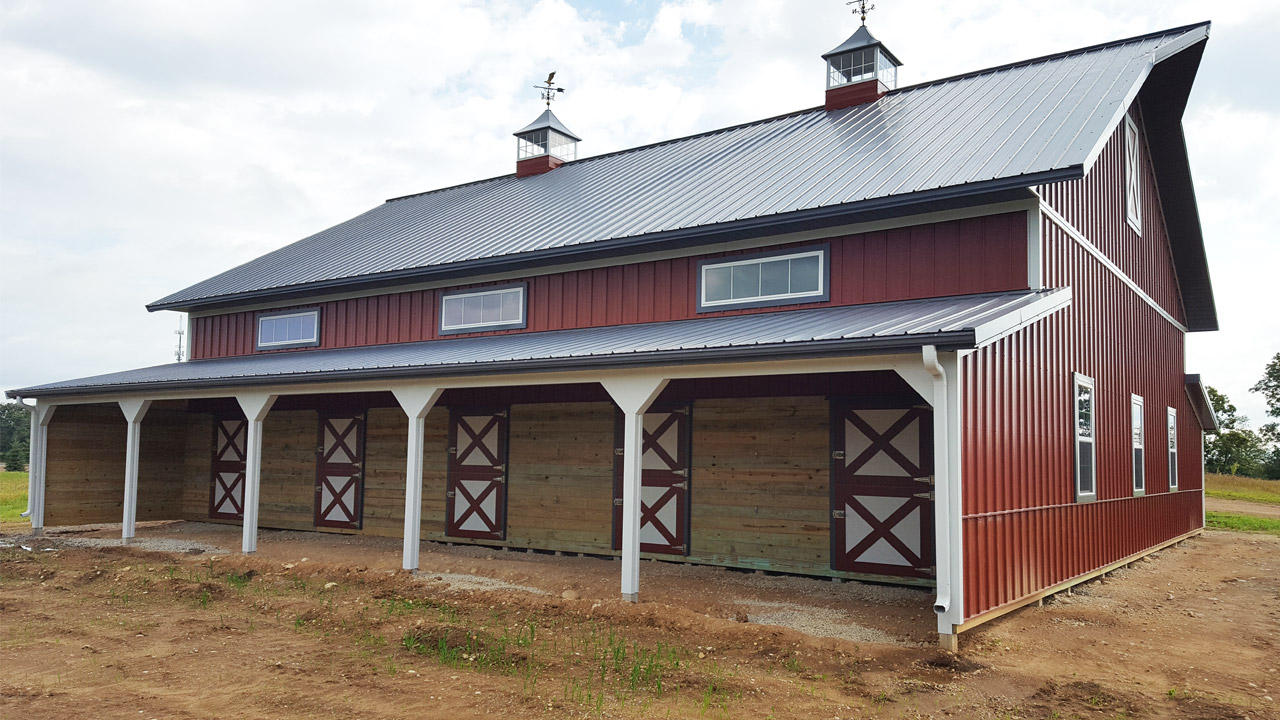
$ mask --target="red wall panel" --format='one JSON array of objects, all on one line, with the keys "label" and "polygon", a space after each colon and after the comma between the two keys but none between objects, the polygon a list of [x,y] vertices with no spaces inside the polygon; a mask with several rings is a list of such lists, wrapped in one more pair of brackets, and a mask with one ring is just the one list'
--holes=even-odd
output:
[{"label": "red wall panel", "polygon": [[[536,276],[528,278],[528,327],[523,332],[688,319],[701,316],[730,315],[836,305],[848,305],[951,295],[1026,289],[1026,221],[1024,212],[998,215],[831,238],[831,302],[762,309],[696,313],[697,265],[702,258],[750,253],[758,250],[671,259]],[[322,313],[321,348],[336,348],[437,339],[438,289],[317,303]],[[194,318],[192,360],[254,354],[255,311]],[[303,350],[276,350],[280,352],[307,352]]]},{"label": "red wall panel", "polygon": [[1175,318],[1185,322],[1176,275],[1173,266],[1159,193],[1155,181],[1139,108],[1136,103],[1131,110],[1141,138],[1141,155],[1142,233],[1136,232],[1126,219],[1124,179],[1125,152],[1124,123],[1120,123],[1087,176],[1081,181],[1065,182],[1038,188],[1044,201],[1086,237],[1141,288]]},{"label": "red wall panel", "polygon": [[[965,537],[965,615],[970,618],[1202,526],[1201,434],[1184,388],[1184,335],[1049,218],[1043,227],[1045,285],[1073,288],[1073,306],[968,356],[963,360],[963,529]],[[1074,500],[1073,372],[1093,377],[1096,383],[1097,502],[1077,504]],[[1133,498],[1129,415],[1131,392],[1145,400],[1146,496]],[[1180,492],[1169,493],[1165,422],[1167,406],[1177,409]]]}]

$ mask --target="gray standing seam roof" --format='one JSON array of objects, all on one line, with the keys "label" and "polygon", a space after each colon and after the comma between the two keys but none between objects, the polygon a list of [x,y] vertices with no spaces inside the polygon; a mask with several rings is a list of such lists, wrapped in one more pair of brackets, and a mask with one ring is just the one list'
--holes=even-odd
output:
[{"label": "gray standing seam roof", "polygon": [[731,359],[763,359],[785,355],[826,355],[905,351],[930,343],[944,347],[972,347],[975,343],[1064,306],[1070,301],[1069,289],[1021,291],[675,321],[453,339],[352,348],[265,354],[168,364],[8,391],[10,397],[34,397],[210,387],[227,387],[383,377],[420,377],[599,367],[613,365],[666,364]]},{"label": "gray standing seam roof", "polygon": [[877,102],[829,112],[819,108],[630,150],[568,162],[553,172],[522,178],[510,175],[392,200],[361,215],[168,296],[150,305],[150,309],[188,309],[375,282],[403,282],[488,267],[499,259],[520,263],[732,227],[748,223],[782,223],[812,214],[839,211],[844,217],[886,203],[911,204],[945,191],[965,195],[1081,177],[1154,62],[1191,40],[1208,35],[1203,23],[892,91]]}]

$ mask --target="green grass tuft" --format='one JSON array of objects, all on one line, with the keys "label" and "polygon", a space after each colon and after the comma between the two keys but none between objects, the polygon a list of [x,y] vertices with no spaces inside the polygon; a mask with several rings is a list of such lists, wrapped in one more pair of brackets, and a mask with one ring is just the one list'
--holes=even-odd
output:
[{"label": "green grass tuft", "polygon": [[1228,513],[1210,511],[1206,513],[1206,522],[1208,527],[1212,528],[1243,532],[1255,532],[1271,534],[1280,536],[1280,519],[1250,516]]},{"label": "green grass tuft", "polygon": [[26,472],[7,472],[0,472],[0,522],[18,522],[23,520],[19,515],[27,509],[28,476]]}]

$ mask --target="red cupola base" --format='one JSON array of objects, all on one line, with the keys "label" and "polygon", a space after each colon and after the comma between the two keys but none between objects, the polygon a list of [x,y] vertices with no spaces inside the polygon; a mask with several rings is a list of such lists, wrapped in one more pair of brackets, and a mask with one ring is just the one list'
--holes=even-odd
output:
[{"label": "red cupola base", "polygon": [[545,154],[536,157],[523,159],[517,161],[516,175],[521,178],[545,173],[555,169],[562,165],[564,161],[549,154]]},{"label": "red cupola base", "polygon": [[861,82],[827,90],[825,108],[828,111],[836,110],[876,101],[885,95],[890,89],[884,83],[877,79],[872,79]]}]

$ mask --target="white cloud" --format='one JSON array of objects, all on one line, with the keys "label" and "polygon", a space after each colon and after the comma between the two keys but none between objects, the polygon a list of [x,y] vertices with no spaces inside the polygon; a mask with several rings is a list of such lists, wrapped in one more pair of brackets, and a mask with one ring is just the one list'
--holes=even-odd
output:
[{"label": "white cloud", "polygon": [[[821,55],[857,28],[842,2],[777,0],[634,2],[623,5],[571,0],[447,2],[303,0],[191,2],[104,0],[53,3],[0,0],[0,269],[0,333],[8,349],[0,363],[0,389],[168,361],[177,318],[143,311],[144,303],[371,208],[385,198],[511,172],[515,131],[541,111],[532,85],[554,69],[568,90],[556,111],[595,154],[815,106],[823,101]],[[1260,421],[1260,403],[1246,393],[1268,356],[1280,349],[1280,330],[1261,294],[1279,262],[1263,220],[1278,200],[1276,132],[1280,127],[1280,99],[1265,72],[1277,65],[1271,37],[1280,29],[1280,14],[1268,0],[1245,0],[1211,8],[1219,17],[1186,121],[1224,332],[1191,339],[1189,364]],[[869,24],[906,64],[900,77],[907,84],[1204,19],[1202,3],[1107,0],[1074,3],[916,0],[881,4]]]}]

